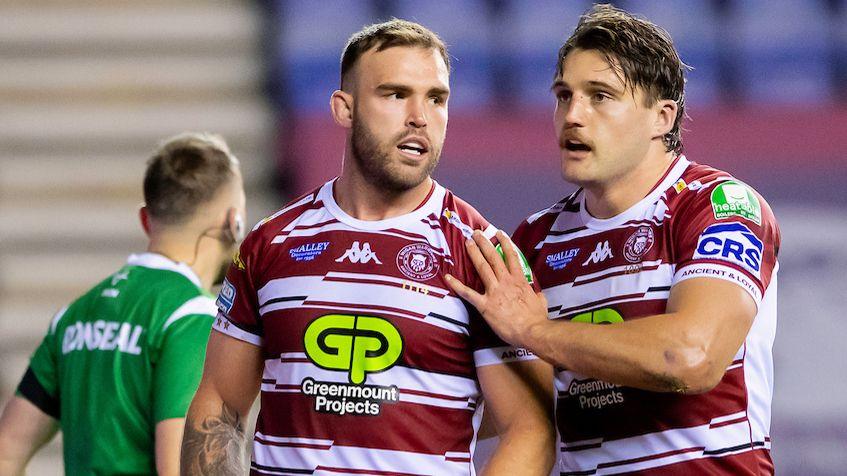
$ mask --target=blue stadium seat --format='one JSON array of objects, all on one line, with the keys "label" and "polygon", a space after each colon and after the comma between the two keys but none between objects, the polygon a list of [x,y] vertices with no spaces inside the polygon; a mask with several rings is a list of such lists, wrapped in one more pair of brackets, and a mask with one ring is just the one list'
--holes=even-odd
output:
[{"label": "blue stadium seat", "polygon": [[750,101],[774,104],[794,104],[826,101],[832,98],[831,54],[833,46],[830,40],[831,21],[824,1],[794,0],[745,0],[736,4],[737,24],[731,25],[737,29],[733,37],[738,50],[738,67],[740,83],[744,93],[744,98]]},{"label": "blue stadium seat", "polygon": [[397,17],[418,22],[433,30],[447,43],[452,62],[450,111],[477,108],[488,104],[492,96],[492,63],[494,52],[491,26],[487,2],[483,0],[429,0],[425,1],[411,0],[397,0],[391,13]]},{"label": "blue stadium seat", "polygon": [[516,77],[516,89],[517,103],[523,106],[553,108],[554,101],[549,89],[556,69],[557,51],[573,31],[581,14],[590,8],[590,2],[584,1],[556,0],[538,0],[530,1],[511,0],[507,6],[507,31],[501,33],[509,40],[505,42],[507,48],[505,52],[513,66]]},{"label": "blue stadium seat", "polygon": [[694,69],[688,73],[686,87],[686,103],[694,106],[716,102],[721,92],[721,86],[718,67],[718,50],[719,18],[711,0],[671,0],[659,2],[627,2],[624,7],[633,13],[640,15],[668,31],[673,39],[683,61]]},{"label": "blue stadium seat", "polygon": [[342,3],[305,0],[279,0],[281,19],[277,61],[281,62],[281,71],[286,81],[289,105],[297,110],[316,111],[328,111],[330,94],[339,87],[340,59],[342,50],[350,35],[365,25],[376,21],[372,14],[370,0],[348,0]]}]

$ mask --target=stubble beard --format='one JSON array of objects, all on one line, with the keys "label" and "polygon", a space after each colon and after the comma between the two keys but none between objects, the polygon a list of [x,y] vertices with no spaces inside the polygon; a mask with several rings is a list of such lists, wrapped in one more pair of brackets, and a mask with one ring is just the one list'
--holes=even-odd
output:
[{"label": "stubble beard", "polygon": [[394,145],[407,136],[408,132],[401,133],[385,143],[381,144],[375,136],[361,120],[354,118],[352,129],[352,154],[355,161],[364,178],[382,190],[395,194],[407,191],[419,185],[430,175],[437,165],[440,157],[440,150],[433,143],[429,152],[429,158],[423,168],[410,171],[404,171],[408,167],[391,158],[395,150]]}]

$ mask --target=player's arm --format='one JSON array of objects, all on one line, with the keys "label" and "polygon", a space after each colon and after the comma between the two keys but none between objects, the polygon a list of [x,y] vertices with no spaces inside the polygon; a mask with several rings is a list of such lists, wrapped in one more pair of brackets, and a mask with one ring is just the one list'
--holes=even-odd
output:
[{"label": "player's arm", "polygon": [[508,342],[527,348],[554,365],[602,380],[646,390],[700,393],[710,390],[719,382],[750,328],[756,313],[756,304],[750,295],[741,287],[729,282],[712,278],[695,278],[676,284],[671,290],[666,313],[607,326],[547,320],[547,301],[519,277],[520,269],[510,241],[502,234],[503,248],[509,250],[505,265],[488,240],[476,235],[468,245],[470,256],[485,285],[485,294],[479,294],[452,278],[448,281],[455,292],[476,306],[498,335]]},{"label": "player's arm", "polygon": [[214,331],[210,335],[207,348],[206,361],[201,382],[189,409],[186,419],[182,446],[180,471],[183,476],[214,474],[219,475],[244,474],[243,456],[246,438],[244,425],[260,387],[263,363],[260,347]]},{"label": "player's arm", "polygon": [[485,411],[500,437],[498,444],[483,472],[483,476],[508,475],[549,475],[555,460],[555,430],[552,419],[552,370],[550,365],[540,360],[534,360],[503,364],[481,366],[476,370],[485,401]]},{"label": "player's arm", "polygon": [[19,396],[13,396],[6,405],[0,418],[0,475],[23,475],[26,466],[34,454],[54,437],[59,428],[58,420],[47,414],[27,399]]}]

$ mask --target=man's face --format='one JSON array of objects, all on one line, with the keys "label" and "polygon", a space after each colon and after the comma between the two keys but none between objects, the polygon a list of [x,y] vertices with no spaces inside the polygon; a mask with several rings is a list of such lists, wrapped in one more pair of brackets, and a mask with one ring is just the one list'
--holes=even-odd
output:
[{"label": "man's face", "polygon": [[352,155],[365,180],[388,190],[399,192],[411,189],[421,184],[437,165],[446,135],[448,116],[449,77],[446,65],[436,49],[398,46],[377,53],[374,48],[362,55],[351,73],[352,81],[350,88],[354,98],[352,122]]},{"label": "man's face", "polygon": [[645,95],[641,88],[631,89],[625,86],[621,72],[612,67],[601,53],[595,50],[574,49],[564,59],[562,77],[555,82],[552,89],[557,101],[554,116],[554,122],[561,154],[561,170],[564,179],[581,186],[607,186],[625,181],[627,177],[644,159],[653,140],[651,125],[655,114],[645,104]]}]

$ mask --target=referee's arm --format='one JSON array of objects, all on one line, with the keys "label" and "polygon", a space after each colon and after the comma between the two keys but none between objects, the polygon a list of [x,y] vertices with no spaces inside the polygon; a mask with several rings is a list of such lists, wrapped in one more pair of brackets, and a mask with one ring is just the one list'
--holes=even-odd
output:
[{"label": "referee's arm", "polygon": [[0,418],[0,475],[23,475],[27,464],[36,452],[53,438],[59,428],[59,421],[47,413],[33,402],[23,396],[15,395],[7,403]]}]

